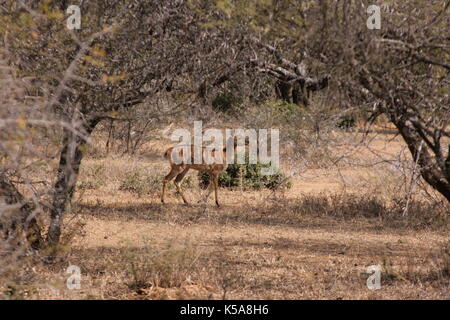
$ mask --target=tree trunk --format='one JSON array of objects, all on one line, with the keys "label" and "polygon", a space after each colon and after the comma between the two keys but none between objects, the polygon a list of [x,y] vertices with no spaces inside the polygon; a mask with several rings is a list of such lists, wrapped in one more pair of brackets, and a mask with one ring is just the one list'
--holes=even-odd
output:
[{"label": "tree trunk", "polygon": [[81,136],[68,129],[64,129],[63,143],[62,148],[54,191],[51,213],[51,219],[47,239],[48,245],[56,245],[59,243],[63,221],[63,216],[66,210],[67,205],[72,198],[75,186],[77,182],[80,166],[86,144],[86,139],[92,132],[99,120],[95,119],[85,124],[81,131],[84,136]]},{"label": "tree trunk", "polygon": [[445,167],[447,178],[447,179],[450,183],[450,146],[449,144],[448,150],[448,154],[447,158],[445,162]]},{"label": "tree trunk", "polygon": [[279,79],[276,83],[276,87],[275,88],[277,97],[288,103],[292,103],[291,94],[292,89],[292,85],[284,81],[280,80]]},{"label": "tree trunk", "polygon": [[401,120],[394,120],[394,125],[395,124],[407,145],[415,162],[416,160],[420,168],[420,172],[425,181],[446,198],[450,203],[450,181],[448,176],[437,163],[433,157],[429,152],[428,147],[423,147],[420,151],[420,146],[422,139],[417,131],[409,121]]},{"label": "tree trunk", "polygon": [[294,83],[292,90],[292,99],[293,103],[299,105],[299,106],[308,107],[309,105],[309,91],[305,90],[304,86],[297,82],[298,83]]},{"label": "tree trunk", "polygon": [[300,106],[307,107],[309,106],[310,93],[313,91],[317,91],[326,88],[328,84],[330,77],[327,75],[317,80],[311,81],[308,83],[298,81],[291,84],[288,81],[278,80],[275,85],[275,90],[277,98],[282,100],[288,103],[296,104]]},{"label": "tree trunk", "polygon": [[106,144],[106,153],[109,154],[110,149],[110,145],[112,148],[112,141],[114,138],[114,132],[113,134],[114,128],[114,121],[112,118],[110,121],[110,125],[108,134],[108,138]]},{"label": "tree trunk", "polygon": [[0,231],[2,231],[2,237],[4,241],[10,242],[14,242],[13,247],[21,241],[20,233],[24,231],[24,233],[29,245],[34,249],[39,249],[42,244],[41,230],[34,215],[36,209],[36,205],[26,201],[24,197],[17,189],[7,178],[5,175],[0,173],[0,198],[6,205],[17,206],[16,208],[13,207],[10,215],[6,214],[7,209],[2,212],[2,219],[0,222]]}]

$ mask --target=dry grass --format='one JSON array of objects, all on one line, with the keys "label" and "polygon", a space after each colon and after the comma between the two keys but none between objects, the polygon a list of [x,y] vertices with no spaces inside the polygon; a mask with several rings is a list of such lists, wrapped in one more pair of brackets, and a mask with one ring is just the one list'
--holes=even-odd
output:
[{"label": "dry grass", "polygon": [[[404,215],[404,203],[400,195],[404,187],[393,169],[389,172],[389,164],[368,168],[362,166],[340,165],[333,168],[308,170],[293,178],[293,189],[281,192],[220,190],[220,196],[223,207],[219,209],[199,201],[203,192],[194,182],[187,186],[186,193],[193,205],[185,206],[173,190],[165,206],[159,202],[159,180],[168,169],[157,152],[164,147],[153,145],[148,154],[137,156],[109,156],[105,158],[88,158],[83,164],[79,187],[67,219],[63,250],[57,263],[50,265],[35,265],[19,276],[13,288],[3,284],[4,294],[12,298],[81,299],[450,299],[450,247],[448,205],[430,201],[418,189],[409,205],[408,215]],[[82,274],[81,290],[65,289],[66,268],[72,264],[80,266]],[[371,291],[366,287],[367,269],[371,265],[382,265],[381,290]],[[398,141],[387,145],[374,138],[370,146],[381,152],[392,152],[403,148]],[[370,154],[357,149],[352,155],[354,160],[369,158]]]}]

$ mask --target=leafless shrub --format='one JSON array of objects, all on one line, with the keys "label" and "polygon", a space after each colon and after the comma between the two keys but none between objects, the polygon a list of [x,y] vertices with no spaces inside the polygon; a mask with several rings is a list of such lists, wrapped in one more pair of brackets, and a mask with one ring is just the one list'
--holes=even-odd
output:
[{"label": "leafless shrub", "polygon": [[328,195],[306,195],[295,201],[290,204],[290,209],[302,215],[327,216],[345,219],[360,218],[377,218],[385,227],[422,229],[431,227],[434,228],[447,228],[449,222],[447,216],[449,208],[447,205],[441,206],[434,206],[427,201],[415,200],[411,201],[408,215],[403,215],[405,202],[404,198],[396,198],[390,199],[382,198],[374,194],[358,194],[339,193]]},{"label": "leafless shrub", "polygon": [[179,287],[187,281],[191,281],[192,271],[199,258],[199,254],[192,248],[177,248],[170,246],[158,252],[148,251],[144,253],[135,254],[131,251],[123,261],[131,278],[129,285],[131,289],[136,290],[144,288],[153,287],[170,288]]}]

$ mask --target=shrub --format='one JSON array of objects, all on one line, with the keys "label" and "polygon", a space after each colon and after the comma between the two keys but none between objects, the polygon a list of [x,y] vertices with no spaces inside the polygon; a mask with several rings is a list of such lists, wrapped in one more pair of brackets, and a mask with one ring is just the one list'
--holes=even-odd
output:
[{"label": "shrub", "polygon": [[338,121],[337,126],[338,127],[341,129],[348,130],[355,127],[356,126],[356,122],[353,116],[347,115],[343,116],[341,116]]},{"label": "shrub", "polygon": [[438,204],[416,199],[412,199],[409,204],[409,209],[406,215],[404,214],[405,200],[395,198],[389,199],[383,198],[376,194],[370,193],[364,193],[360,194],[352,193],[335,193],[328,195],[324,194],[314,195],[307,194],[294,200],[292,207],[294,212],[304,214],[332,216],[342,218],[354,218],[358,217],[375,218],[386,227],[422,229],[431,228],[448,228],[450,220],[448,215],[449,207],[447,204]]},{"label": "shrub", "polygon": [[131,278],[129,285],[130,289],[136,289],[152,287],[172,288],[182,286],[183,282],[190,278],[193,273],[194,266],[200,255],[195,248],[187,247],[176,248],[171,245],[164,250],[156,252],[150,249],[145,249],[140,252],[128,252],[123,258],[125,264],[129,266],[128,273]]},{"label": "shrub", "polygon": [[[291,103],[281,100],[269,100],[262,105],[258,107],[258,110],[254,110],[256,114],[261,113],[262,118],[267,118],[267,119],[271,125],[280,125],[278,126],[294,125],[294,123],[296,127],[299,125],[303,127],[305,121],[309,116],[309,110],[301,107],[295,104]],[[253,111],[252,114],[253,117]]]},{"label": "shrub", "polygon": [[226,112],[230,112],[234,108],[240,105],[242,101],[230,91],[220,92],[212,101],[212,106],[214,110],[226,113]]},{"label": "shrub", "polygon": [[[241,186],[245,189],[256,189],[267,188],[273,190],[280,188],[291,188],[292,184],[283,173],[279,172],[272,175],[265,175],[261,174],[261,168],[269,165],[253,164],[249,164],[247,160],[245,164],[230,164],[225,171],[220,174],[219,179],[219,186],[231,188]],[[204,172],[199,172],[198,174],[199,184],[201,188],[205,188],[209,185],[210,177],[208,173]]]}]

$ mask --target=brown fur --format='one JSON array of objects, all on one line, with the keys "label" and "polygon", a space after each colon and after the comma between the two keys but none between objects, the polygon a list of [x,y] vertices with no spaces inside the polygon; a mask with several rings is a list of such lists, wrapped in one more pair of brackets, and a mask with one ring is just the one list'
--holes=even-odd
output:
[{"label": "brown fur", "polygon": [[[169,161],[171,170],[164,178],[161,198],[161,202],[165,204],[165,196],[166,186],[171,180],[175,178],[174,183],[185,204],[189,204],[181,189],[180,184],[190,169],[196,170],[202,172],[206,172],[211,176],[209,187],[209,191],[206,197],[206,200],[208,198],[213,188],[214,188],[216,207],[220,207],[218,199],[218,180],[220,173],[227,169],[226,158],[226,148],[223,148],[222,163],[206,164],[203,157],[203,164],[194,164],[194,146],[192,146],[191,153],[191,164],[186,163],[174,164],[172,155],[174,151],[174,147],[167,149],[164,154],[164,158]],[[202,158],[204,155],[205,147],[202,147]],[[179,154],[182,158],[182,149]]]}]

